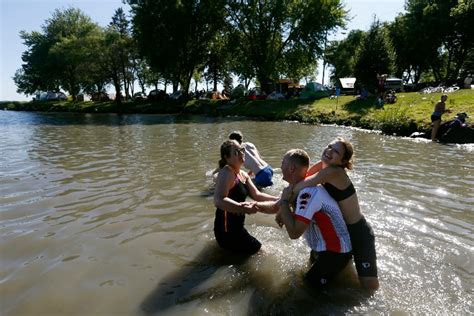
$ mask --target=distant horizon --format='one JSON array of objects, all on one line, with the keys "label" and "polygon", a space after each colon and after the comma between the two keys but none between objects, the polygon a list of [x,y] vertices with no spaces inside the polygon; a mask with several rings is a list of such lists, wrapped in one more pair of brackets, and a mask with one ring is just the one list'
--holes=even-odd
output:
[{"label": "distant horizon", "polygon": [[[116,9],[122,7],[128,15],[130,7],[121,0],[103,0],[99,1],[91,0],[42,0],[38,1],[30,0],[2,0],[0,4],[1,19],[0,30],[0,40],[2,44],[0,51],[0,101],[31,101],[33,96],[27,96],[16,92],[16,86],[13,79],[16,70],[20,69],[22,64],[21,55],[27,48],[23,44],[18,32],[22,30],[28,32],[41,31],[41,26],[50,18],[56,9],[76,8],[80,9],[94,21],[101,26],[105,26],[109,24]],[[381,21],[393,21],[398,14],[404,12],[405,0],[390,0],[386,1],[370,0],[346,0],[346,9],[350,10],[349,15],[353,19],[347,23],[347,29],[338,31],[335,35],[330,36],[330,39],[342,39],[346,33],[355,29],[368,30],[375,17]],[[321,82],[322,76],[322,61],[318,60],[317,82]],[[326,66],[325,77],[325,84],[329,74],[329,70]]]}]

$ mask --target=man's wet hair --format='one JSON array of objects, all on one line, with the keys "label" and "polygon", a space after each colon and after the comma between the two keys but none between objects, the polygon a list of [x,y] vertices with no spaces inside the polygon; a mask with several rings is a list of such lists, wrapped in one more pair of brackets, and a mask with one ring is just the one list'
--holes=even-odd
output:
[{"label": "man's wet hair", "polygon": [[286,153],[288,156],[291,162],[296,164],[302,167],[309,167],[310,160],[309,156],[306,151],[305,151],[301,149],[291,149]]},{"label": "man's wet hair", "polygon": [[240,145],[242,142],[243,136],[242,132],[241,132],[237,130],[235,131],[234,131],[229,135],[229,139],[232,140],[236,140]]}]

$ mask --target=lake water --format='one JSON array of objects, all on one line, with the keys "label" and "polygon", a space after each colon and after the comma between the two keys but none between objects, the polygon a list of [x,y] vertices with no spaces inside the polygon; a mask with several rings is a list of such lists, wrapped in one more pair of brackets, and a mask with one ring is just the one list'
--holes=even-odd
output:
[{"label": "lake water", "polygon": [[[0,111],[0,315],[236,315],[263,314],[282,315],[364,313],[412,313],[431,314],[474,313],[474,145],[441,145],[424,140],[392,137],[361,130],[331,126],[304,125],[292,122],[261,122],[232,118],[223,119],[150,115],[100,115],[65,113],[35,113]],[[289,148],[304,148],[316,162],[327,143],[338,135],[353,141],[356,156],[355,167],[350,176],[358,192],[362,210],[375,232],[381,288],[375,294],[369,295],[360,290],[350,270],[327,291],[316,292],[302,284],[302,276],[307,269],[308,249],[303,239],[293,241],[275,223],[272,215],[258,214],[246,217],[246,228],[263,243],[262,251],[246,260],[232,256],[217,248],[212,231],[214,213],[211,172],[217,165],[220,144],[234,128],[243,131],[245,139],[256,144],[264,158],[275,168],[275,185],[265,191],[277,195],[287,184],[281,179],[281,157]]]}]

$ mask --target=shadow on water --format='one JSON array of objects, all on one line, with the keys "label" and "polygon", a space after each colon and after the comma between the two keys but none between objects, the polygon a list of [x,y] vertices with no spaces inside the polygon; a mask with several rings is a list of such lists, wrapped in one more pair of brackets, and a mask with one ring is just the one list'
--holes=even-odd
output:
[{"label": "shadow on water", "polygon": [[208,243],[200,253],[190,262],[177,271],[165,276],[139,306],[140,311],[146,315],[157,315],[177,306],[188,304],[218,304],[219,313],[227,314],[230,310],[225,310],[220,301],[228,301],[229,296],[237,301],[236,297],[249,295],[248,306],[231,301],[240,307],[248,309],[246,314],[253,315],[279,315],[324,314],[339,314],[354,312],[354,307],[358,306],[371,297],[349,281],[353,266],[348,266],[334,282],[333,286],[323,291],[316,290],[303,283],[303,274],[307,268],[302,271],[285,271],[285,268],[273,270],[265,268],[256,268],[255,263],[258,259],[258,254],[250,257],[233,254],[220,248],[215,244]]},{"label": "shadow on water", "polygon": [[249,259],[249,256],[240,256],[222,250],[216,245],[208,244],[193,260],[177,271],[163,278],[157,286],[146,298],[140,305],[140,310],[147,314],[153,314],[166,311],[169,308],[178,304],[182,304],[212,295],[216,296],[227,294],[233,291],[239,291],[242,287],[234,285],[233,287],[221,286],[223,288],[206,289],[203,291],[199,291],[199,287],[222,267],[235,267],[239,267]]}]

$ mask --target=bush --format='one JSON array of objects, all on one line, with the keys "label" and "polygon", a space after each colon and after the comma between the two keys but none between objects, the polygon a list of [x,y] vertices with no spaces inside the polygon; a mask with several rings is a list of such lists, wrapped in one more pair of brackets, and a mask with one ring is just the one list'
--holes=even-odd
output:
[{"label": "bush", "polygon": [[417,130],[417,126],[415,122],[407,115],[409,108],[407,105],[398,106],[399,105],[387,106],[380,111],[374,114],[374,118],[378,121],[374,127],[380,130],[384,133],[389,135],[393,135],[408,136],[412,133]]}]

